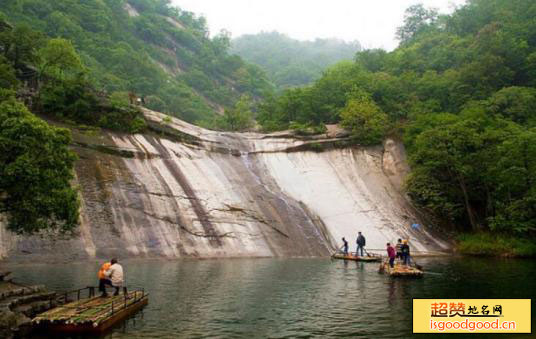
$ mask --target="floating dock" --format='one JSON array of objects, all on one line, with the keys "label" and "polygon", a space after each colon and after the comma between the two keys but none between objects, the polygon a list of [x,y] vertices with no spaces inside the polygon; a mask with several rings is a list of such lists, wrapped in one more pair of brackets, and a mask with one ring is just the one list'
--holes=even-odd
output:
[{"label": "floating dock", "polygon": [[[101,334],[118,323],[133,315],[148,304],[148,295],[142,291],[133,291],[126,294],[122,293],[116,296],[111,296],[103,298],[99,296],[95,296],[94,288],[90,288],[88,298],[80,298],[81,290],[74,291],[77,295],[78,300],[67,302],[63,305],[55,308],[39,315],[31,321],[39,329],[47,332],[67,334]],[[64,298],[67,300],[67,293]]]},{"label": "floating dock", "polygon": [[373,255],[363,256],[357,256],[351,253],[347,255],[345,255],[342,253],[336,253],[332,255],[332,258],[336,259],[347,260],[355,261],[368,262],[379,262],[382,260],[380,256],[372,254]]},{"label": "floating dock", "polygon": [[423,276],[423,271],[418,269],[414,267],[403,265],[399,263],[395,263],[394,267],[392,269],[387,261],[380,264],[379,273],[387,274],[392,277],[402,277],[419,278]]}]

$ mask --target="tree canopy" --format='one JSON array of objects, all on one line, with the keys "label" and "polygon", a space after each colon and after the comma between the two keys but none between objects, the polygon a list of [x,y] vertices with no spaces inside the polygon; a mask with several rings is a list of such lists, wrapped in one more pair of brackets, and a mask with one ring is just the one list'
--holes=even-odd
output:
[{"label": "tree canopy", "polygon": [[[273,88],[264,73],[257,67],[246,63],[239,57],[229,54],[230,39],[226,32],[210,37],[205,19],[171,5],[171,1],[161,0],[91,0],[85,1],[69,0],[55,1],[33,0],[7,0],[0,2],[0,15],[8,13],[10,22],[20,30],[32,29],[33,33],[55,39],[66,39],[49,42],[49,53],[53,52],[51,44],[69,41],[87,70],[86,79],[91,86],[100,90],[130,92],[146,97],[147,106],[192,122],[214,118],[217,111],[233,107],[244,93],[257,100]],[[37,60],[28,60],[27,55],[35,55],[34,51],[41,47],[40,40],[29,34],[14,34],[23,41],[15,42],[16,49],[10,47],[3,52],[17,55],[16,61],[33,63]],[[63,45],[63,52],[69,46]],[[29,48],[34,50],[27,54]],[[0,41],[4,40],[0,33]],[[39,65],[48,68],[46,64]]]}]

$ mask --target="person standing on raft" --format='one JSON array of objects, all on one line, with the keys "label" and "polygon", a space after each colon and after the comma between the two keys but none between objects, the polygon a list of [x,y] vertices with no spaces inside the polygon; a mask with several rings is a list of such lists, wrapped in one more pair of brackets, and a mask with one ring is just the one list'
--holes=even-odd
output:
[{"label": "person standing on raft", "polygon": [[348,243],[344,237],[342,238],[343,244],[343,252],[346,257],[348,254]]},{"label": "person standing on raft", "polygon": [[389,264],[391,268],[394,268],[394,262],[396,257],[395,248],[390,245],[392,244],[388,243],[387,244],[387,252],[389,259]]},{"label": "person standing on raft", "polygon": [[365,244],[366,246],[366,241],[365,237],[360,233],[362,232],[358,232],[358,236],[356,241],[357,245],[356,256],[359,256],[359,251],[361,254],[360,256],[362,257],[364,256],[363,252]]},{"label": "person standing on raft", "polygon": [[401,248],[402,256],[404,265],[408,266],[410,259],[410,248],[408,244],[408,240],[404,240],[402,245]]},{"label": "person standing on raft", "polygon": [[402,239],[399,238],[395,248],[396,250],[396,258],[400,260],[403,260],[402,253],[402,248],[401,250],[402,244]]}]

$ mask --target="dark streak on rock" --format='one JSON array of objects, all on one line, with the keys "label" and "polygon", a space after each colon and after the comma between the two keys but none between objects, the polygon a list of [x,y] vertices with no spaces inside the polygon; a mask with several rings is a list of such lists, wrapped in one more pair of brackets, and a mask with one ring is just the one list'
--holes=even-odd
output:
[{"label": "dark streak on rock", "polygon": [[185,133],[164,124],[155,122],[150,120],[147,121],[148,125],[148,129],[154,134],[160,137],[164,137],[173,141],[193,145],[200,146],[202,140],[190,134]]},{"label": "dark streak on rock", "polygon": [[[213,234],[215,233],[208,234],[203,232],[199,232],[193,231],[188,228],[181,223],[174,222],[171,217],[163,217],[152,214],[145,211],[142,211],[145,215],[151,218],[161,221],[179,226],[179,228],[189,234],[197,237],[208,238],[236,238],[234,235],[235,232],[229,232],[222,234]],[[125,208],[129,208],[127,205]]]},{"label": "dark streak on rock", "polygon": [[[169,199],[165,200],[172,204],[172,208],[174,209],[177,222],[167,221],[173,224],[179,225],[179,235],[180,239],[187,239],[182,232],[185,228],[185,222],[182,217],[179,213],[180,209],[175,199]],[[171,189],[167,184],[165,180],[161,175],[157,168],[151,166],[151,162],[148,163],[152,168],[151,174],[152,173],[160,184],[162,188],[166,193],[166,196],[170,197],[174,194]],[[143,150],[143,152],[150,153],[143,144],[138,142],[134,137],[130,137],[130,142]],[[179,242],[178,247],[179,252],[183,255],[188,255],[182,243]],[[145,194],[151,195],[144,183],[142,183],[142,189]],[[189,244],[193,246],[193,242],[191,240]],[[143,209],[142,212],[149,216]]]},{"label": "dark streak on rock", "polygon": [[290,238],[290,236],[273,225],[277,222],[274,220],[266,220],[260,216],[256,215],[254,211],[245,209],[227,204],[223,204],[228,208],[226,209],[212,209],[214,210],[224,212],[236,212],[240,213],[254,221],[267,226],[281,235],[287,238]]},{"label": "dark streak on rock", "polygon": [[120,147],[114,147],[105,145],[91,144],[86,143],[78,141],[73,143],[74,145],[79,147],[94,150],[103,153],[117,156],[127,158],[136,158],[136,152],[119,148]]},{"label": "dark streak on rock", "polygon": [[210,244],[215,247],[221,247],[222,243],[220,239],[217,235],[209,219],[209,217],[197,196],[182,171],[176,163],[171,160],[171,156],[168,150],[156,139],[151,137],[147,137],[148,140],[154,148],[158,150],[160,154],[164,155],[163,162],[185,193],[190,200],[192,207],[205,232],[210,240]]}]

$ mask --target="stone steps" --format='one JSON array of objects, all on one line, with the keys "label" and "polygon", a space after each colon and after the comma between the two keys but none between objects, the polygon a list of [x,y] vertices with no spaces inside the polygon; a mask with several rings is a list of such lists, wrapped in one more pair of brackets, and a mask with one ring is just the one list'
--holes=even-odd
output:
[{"label": "stone steps", "polygon": [[21,295],[12,296],[3,300],[0,300],[0,308],[9,308],[11,311],[15,308],[23,305],[32,303],[36,301],[42,301],[55,302],[56,293],[52,292],[44,292],[40,293],[35,293],[31,294]]},{"label": "stone steps", "polygon": [[0,281],[0,338],[25,337],[31,329],[31,319],[37,314],[48,310],[57,305],[56,299],[57,297],[56,293],[47,291],[44,286],[23,286],[7,281]]},{"label": "stone steps", "polygon": [[6,282],[1,285],[5,285],[0,290],[0,304],[4,299],[16,296],[22,296],[30,294],[38,293],[46,291],[45,287],[41,285],[35,286],[27,286],[29,287],[17,285],[9,282]]}]

